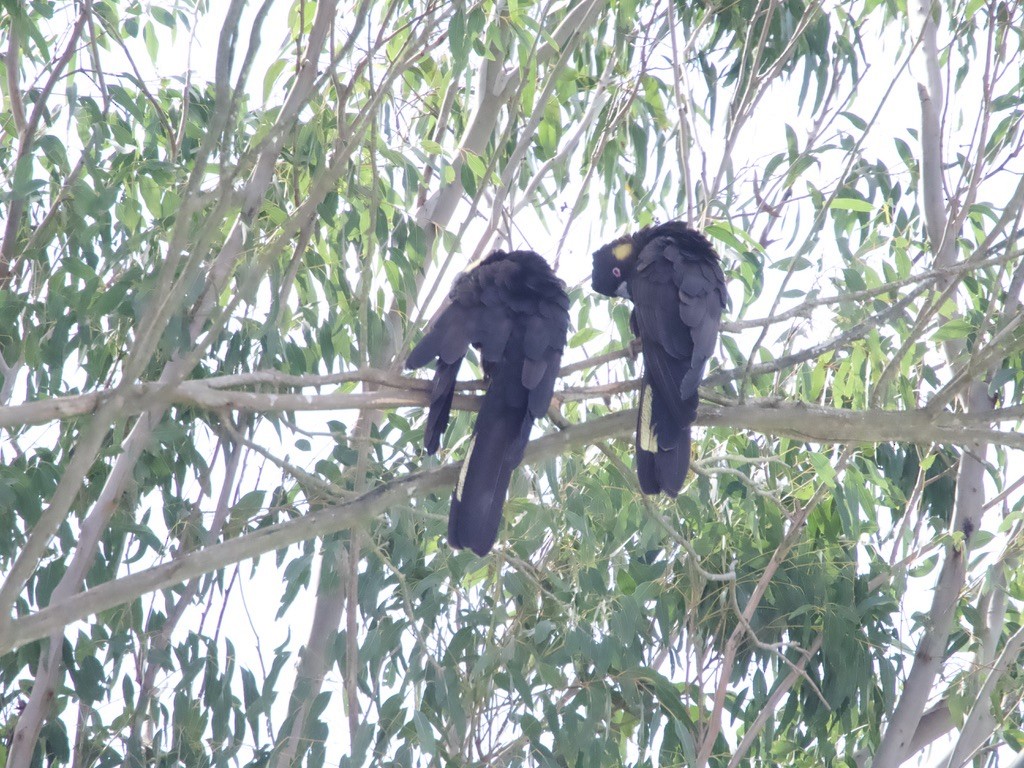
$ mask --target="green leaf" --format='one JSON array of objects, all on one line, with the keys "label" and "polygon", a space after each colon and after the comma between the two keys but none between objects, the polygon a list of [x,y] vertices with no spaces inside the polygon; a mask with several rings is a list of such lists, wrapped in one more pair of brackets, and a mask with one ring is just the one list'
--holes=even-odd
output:
[{"label": "green leaf", "polygon": [[834,209],[845,210],[850,210],[860,212],[872,212],[875,208],[870,202],[856,198],[846,197],[837,197],[832,200],[830,207]]},{"label": "green leaf", "polygon": [[106,692],[105,684],[106,680],[102,664],[95,657],[87,656],[80,660],[76,666],[72,665],[69,669],[77,696],[83,701],[91,703],[101,700]]},{"label": "green leaf", "polygon": [[808,458],[814,468],[815,472],[818,476],[828,487],[832,488],[836,487],[836,474],[834,469],[828,456],[820,453],[809,453]]},{"label": "green leaf", "polygon": [[155,28],[152,23],[147,21],[143,27],[143,36],[148,54],[152,62],[156,62],[158,57],[159,43]]},{"label": "green leaf", "polygon": [[428,721],[421,712],[417,711],[413,713],[413,720],[420,746],[429,754],[435,754],[437,750],[433,731]]},{"label": "green leaf", "polygon": [[282,57],[275,60],[267,67],[263,82],[263,97],[265,101],[268,100],[282,73],[290,61]]},{"label": "green leaf", "polygon": [[477,181],[483,179],[486,173],[486,165],[480,156],[470,151],[464,151],[463,155],[465,159],[467,167],[468,167]]},{"label": "green leaf", "polygon": [[932,336],[933,340],[938,341],[946,341],[966,338],[973,333],[975,329],[973,325],[963,320],[957,319],[953,319],[943,324]]},{"label": "green leaf", "polygon": [[602,335],[601,331],[595,328],[583,328],[575,333],[571,338],[568,345],[571,348],[579,347],[596,338]]}]

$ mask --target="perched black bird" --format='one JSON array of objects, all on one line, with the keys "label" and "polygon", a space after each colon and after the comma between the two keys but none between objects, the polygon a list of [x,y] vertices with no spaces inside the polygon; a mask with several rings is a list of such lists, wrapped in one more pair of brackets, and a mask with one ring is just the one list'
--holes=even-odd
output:
[{"label": "perched black bird", "polygon": [[629,324],[641,341],[645,360],[636,437],[638,479],[643,493],[678,495],[688,470],[690,451],[690,427],[697,416],[698,390],[706,363],[714,349],[726,300],[725,280],[718,256],[703,235],[675,221],[644,229],[602,247],[593,254],[592,288],[599,293],[630,299],[634,305]]},{"label": "perched black bird", "polygon": [[564,285],[541,256],[531,251],[495,251],[459,275],[438,318],[406,360],[406,368],[418,368],[437,358],[425,436],[425,448],[433,454],[448,423],[458,370],[470,344],[478,349],[488,383],[461,474],[453,493],[449,517],[448,542],[455,548],[468,548],[483,557],[491,549],[497,537],[505,496],[513,469],[521,462],[534,419],[545,414],[551,400],[569,325],[569,301]]}]

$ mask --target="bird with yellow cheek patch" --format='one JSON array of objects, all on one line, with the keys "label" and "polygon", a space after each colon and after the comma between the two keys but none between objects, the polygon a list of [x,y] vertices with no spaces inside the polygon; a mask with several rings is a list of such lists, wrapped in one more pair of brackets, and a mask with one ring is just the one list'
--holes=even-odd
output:
[{"label": "bird with yellow cheek patch", "polygon": [[678,495],[690,466],[690,428],[697,416],[698,388],[707,362],[714,350],[727,297],[724,276],[718,256],[704,236],[680,222],[674,221],[641,230],[599,248],[593,255],[592,287],[597,293],[629,299],[634,303],[630,324],[643,349],[644,369],[640,392],[636,439],[638,480],[644,493]]}]

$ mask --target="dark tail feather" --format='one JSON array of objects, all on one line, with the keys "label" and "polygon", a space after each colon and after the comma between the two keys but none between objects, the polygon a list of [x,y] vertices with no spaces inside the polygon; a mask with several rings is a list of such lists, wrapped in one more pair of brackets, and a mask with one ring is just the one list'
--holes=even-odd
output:
[{"label": "dark tail feather", "polygon": [[[654,495],[662,492],[672,497],[677,496],[683,485],[689,468],[690,454],[690,420],[684,424],[679,424],[671,410],[656,396],[653,388],[645,379],[641,385],[636,436],[636,466],[639,483],[643,494]],[[693,397],[692,401],[683,401],[682,410],[687,416],[695,412],[697,398]]]},{"label": "dark tail feather", "polygon": [[658,477],[658,472],[656,464],[656,454],[642,449],[638,445],[636,452],[636,469],[640,487],[643,493],[649,495],[655,495],[661,492],[661,487]]},{"label": "dark tail feather", "polygon": [[658,478],[662,492],[672,497],[677,496],[683,485],[688,472],[690,459],[690,431],[688,427],[682,430],[678,444],[670,450],[660,450],[655,457]]},{"label": "dark tail feather", "polygon": [[433,454],[437,451],[441,437],[448,425],[456,380],[461,362],[461,358],[452,364],[448,364],[438,359],[435,375],[431,392],[430,404],[424,439],[425,448],[429,454]]},{"label": "dark tail feather", "polygon": [[670,450],[660,449],[653,452],[637,447],[636,458],[637,475],[642,492],[648,495],[664,493],[672,497],[676,497],[682,488],[689,469],[690,453],[690,434],[688,428],[682,434],[678,445]]},{"label": "dark tail feather", "polygon": [[490,409],[486,400],[477,420],[471,445],[452,498],[449,519],[449,543],[455,549],[468,548],[481,557],[486,555],[495,544],[502,516],[502,510],[511,475],[522,459],[533,421],[522,411],[503,409],[500,405]]}]

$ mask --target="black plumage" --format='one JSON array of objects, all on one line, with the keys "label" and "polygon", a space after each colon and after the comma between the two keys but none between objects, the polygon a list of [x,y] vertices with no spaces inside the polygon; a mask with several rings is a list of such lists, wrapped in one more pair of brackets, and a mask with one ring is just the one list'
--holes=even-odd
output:
[{"label": "black plumage", "polygon": [[690,465],[690,427],[697,416],[698,388],[707,362],[715,346],[727,297],[724,276],[718,257],[705,236],[676,221],[644,229],[602,247],[593,254],[592,287],[599,293],[631,299],[634,305],[629,324],[641,342],[644,358],[636,439],[638,479],[643,493],[678,495]]},{"label": "black plumage", "polygon": [[482,556],[489,552],[497,537],[503,504],[512,472],[522,459],[534,419],[546,414],[551,399],[569,326],[569,300],[564,286],[541,256],[531,251],[493,252],[457,277],[444,307],[434,323],[406,360],[406,368],[417,368],[437,359],[425,435],[425,448],[434,454],[448,424],[458,370],[470,344],[478,349],[488,385],[458,483],[454,489],[449,516],[448,542],[455,548],[467,548]]}]

